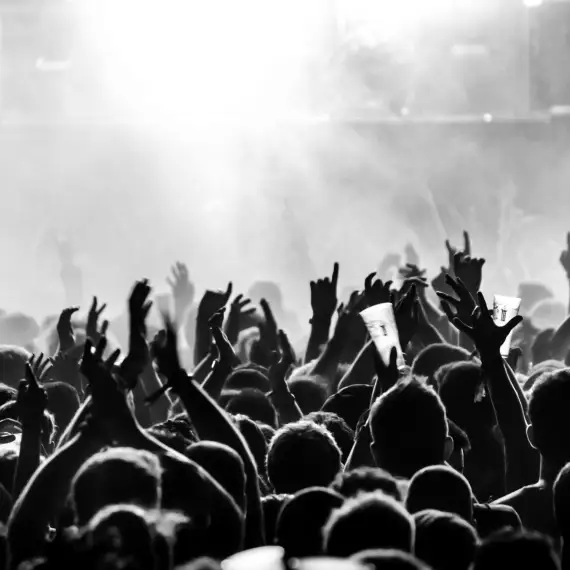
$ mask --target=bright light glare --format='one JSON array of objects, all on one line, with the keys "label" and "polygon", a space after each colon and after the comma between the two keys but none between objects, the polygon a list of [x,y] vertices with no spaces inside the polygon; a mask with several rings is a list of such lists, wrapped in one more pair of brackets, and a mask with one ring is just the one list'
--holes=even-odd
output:
[{"label": "bright light glare", "polygon": [[88,40],[95,50],[106,79],[106,87],[127,111],[141,115],[173,115],[208,121],[230,117],[265,118],[287,113],[310,46],[314,14],[307,18],[307,7],[303,0],[280,2],[260,0],[77,0],[75,4]]}]

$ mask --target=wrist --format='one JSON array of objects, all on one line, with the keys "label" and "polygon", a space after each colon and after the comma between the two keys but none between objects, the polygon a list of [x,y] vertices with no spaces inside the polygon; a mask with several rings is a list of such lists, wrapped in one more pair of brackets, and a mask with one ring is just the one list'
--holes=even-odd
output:
[{"label": "wrist", "polygon": [[314,327],[330,327],[332,320],[332,315],[324,315],[314,314],[308,322]]}]

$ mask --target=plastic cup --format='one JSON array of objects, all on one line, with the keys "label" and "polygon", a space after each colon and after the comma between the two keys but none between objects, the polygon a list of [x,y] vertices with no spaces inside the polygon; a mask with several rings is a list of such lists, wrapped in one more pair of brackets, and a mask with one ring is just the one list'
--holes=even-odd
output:
[{"label": "plastic cup", "polygon": [[377,349],[386,366],[389,366],[392,348],[396,347],[397,353],[397,361],[398,367],[403,367],[405,363],[400,343],[399,336],[396,324],[393,306],[391,303],[384,303],[364,309],[360,314]]},{"label": "plastic cup", "polygon": [[221,565],[223,570],[285,570],[284,557],[284,548],[277,546],[265,546],[240,552],[224,560]]},{"label": "plastic cup", "polygon": [[[493,319],[498,326],[503,326],[513,318],[518,315],[521,303],[521,298],[494,295],[493,312]],[[501,347],[500,352],[503,357],[508,357],[511,345],[512,338],[514,331],[511,332]]]}]

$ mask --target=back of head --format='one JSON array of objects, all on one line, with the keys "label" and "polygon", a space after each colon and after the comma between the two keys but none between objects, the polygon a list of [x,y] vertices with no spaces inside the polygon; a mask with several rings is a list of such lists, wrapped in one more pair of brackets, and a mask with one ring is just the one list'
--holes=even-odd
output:
[{"label": "back of head", "polygon": [[342,496],[329,489],[316,487],[302,490],[284,504],[278,517],[276,529],[276,543],[285,549],[286,556],[299,558],[304,557],[318,556],[322,554],[322,529],[329,518],[333,510],[340,507],[344,500]]},{"label": "back of head", "polygon": [[32,343],[37,338],[40,333],[40,327],[33,317],[20,313],[11,313],[0,316],[0,343],[21,346],[26,346]]},{"label": "back of head", "polygon": [[445,406],[449,418],[468,433],[474,429],[484,428],[490,431],[496,424],[496,418],[494,408],[490,398],[486,391],[482,370],[479,365],[471,362],[451,363],[441,368],[436,375],[436,380],[438,384],[440,397]]},{"label": "back of head", "polygon": [[226,445],[211,441],[202,441],[189,446],[186,451],[186,456],[200,465],[229,493],[239,507],[244,511],[246,506],[245,491],[246,478],[244,465],[240,456],[232,449]]},{"label": "back of head", "polygon": [[368,410],[372,394],[373,387],[368,385],[354,385],[342,389],[330,396],[322,407],[322,411],[331,412],[336,414],[346,421],[351,429],[355,430],[362,414]]},{"label": "back of head", "polygon": [[551,543],[546,537],[537,533],[531,533],[522,531],[514,532],[506,531],[497,534],[484,541],[480,546],[476,554],[472,570],[502,570],[509,568],[520,570],[560,570],[560,565]]},{"label": "back of head", "polygon": [[470,360],[470,353],[464,349],[448,344],[432,344],[423,349],[414,360],[411,373],[415,376],[426,377],[429,385],[433,385],[434,375],[441,366],[452,363]]},{"label": "back of head", "polygon": [[148,452],[129,448],[113,448],[96,454],[86,461],[78,471],[72,483],[72,498],[78,522],[80,526],[84,524],[101,509],[109,505],[118,504],[133,504],[148,508],[158,508],[161,498],[161,477],[162,471],[159,461],[156,456]]},{"label": "back of head", "polygon": [[266,543],[270,545],[274,543],[278,517],[284,504],[294,496],[290,494],[272,494],[262,497],[261,501],[264,517]]},{"label": "back of head", "polygon": [[567,463],[562,469],[558,475],[553,489],[554,511],[559,530],[563,537],[568,537],[570,534],[570,463]]},{"label": "back of head", "polygon": [[353,498],[362,493],[367,493],[380,491],[400,502],[402,501],[402,495],[396,479],[389,473],[381,468],[373,467],[360,467],[349,471],[344,471],[338,474],[331,488],[339,493],[346,498]]},{"label": "back of head", "polygon": [[473,521],[473,496],[471,487],[465,476],[446,466],[431,466],[418,471],[410,481],[406,502],[406,509],[413,514],[429,509],[441,511],[457,515],[469,523]]},{"label": "back of head", "polygon": [[424,467],[443,463],[451,451],[451,441],[448,435],[447,419],[445,409],[439,397],[433,389],[417,379],[411,378],[400,382],[375,401],[370,414],[370,426],[372,438],[372,451],[377,465],[397,476],[410,477],[416,472]]},{"label": "back of head", "polygon": [[262,428],[254,421],[248,417],[241,414],[233,416],[233,420],[246,441],[255,461],[259,475],[265,476],[265,463],[268,446],[266,437]]},{"label": "back of head", "polygon": [[352,449],[354,442],[355,433],[341,417],[336,414],[329,412],[318,411],[308,414],[305,419],[326,427],[333,436],[342,453],[343,461],[346,461]]},{"label": "back of head", "polygon": [[305,376],[306,377],[297,377],[289,381],[288,385],[291,392],[296,399],[299,406],[304,415],[320,410],[327,399],[327,394],[325,389],[313,378]]},{"label": "back of head", "polygon": [[17,389],[19,383],[25,376],[25,366],[31,357],[31,353],[19,346],[9,345],[0,345],[0,382]]},{"label": "back of head", "polygon": [[425,510],[414,515],[416,530],[415,555],[436,570],[468,570],[473,561],[478,544],[477,534],[473,527],[461,518],[455,515],[434,510]]},{"label": "back of head", "polygon": [[244,389],[229,400],[225,407],[229,414],[242,414],[247,416],[256,421],[262,422],[274,427],[277,425],[277,415],[275,409],[265,394],[256,389]]},{"label": "back of head", "polygon": [[317,486],[327,487],[334,479],[341,468],[341,452],[329,431],[325,428],[309,421],[301,421],[294,423],[288,424],[277,431],[270,444],[266,463],[268,479],[277,493],[295,493],[305,488]]},{"label": "back of head", "polygon": [[532,390],[529,403],[529,416],[532,427],[532,442],[540,452],[542,456],[553,462],[563,465],[570,460],[570,414],[568,414],[567,403],[570,399],[570,369],[563,369],[543,374],[535,384]]},{"label": "back of head", "polygon": [[341,508],[333,512],[324,529],[324,550],[327,555],[339,557],[347,557],[364,550],[377,549],[393,549],[411,553],[414,545],[414,521],[400,503],[380,492],[361,495],[353,499],[347,500]]},{"label": "back of head", "polygon": [[80,406],[80,399],[76,389],[72,386],[64,382],[57,381],[44,384],[48,400],[48,410],[54,415],[56,424],[60,433],[64,431],[75,415]]},{"label": "back of head", "polygon": [[358,553],[351,557],[352,560],[373,570],[432,570],[418,559],[410,554],[396,550],[367,550]]},{"label": "back of head", "polygon": [[225,389],[232,390],[256,389],[264,393],[269,392],[270,388],[269,380],[266,374],[265,374],[258,369],[249,367],[247,368],[243,367],[235,370],[228,376],[225,385]]}]

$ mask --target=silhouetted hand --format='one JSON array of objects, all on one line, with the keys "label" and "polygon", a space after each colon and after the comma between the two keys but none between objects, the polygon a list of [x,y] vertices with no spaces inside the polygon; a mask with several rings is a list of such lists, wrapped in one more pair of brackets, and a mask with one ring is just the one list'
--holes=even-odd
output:
[{"label": "silhouetted hand", "polygon": [[92,304],[88,314],[86,328],[86,337],[90,339],[94,345],[98,344],[101,337],[105,336],[109,325],[107,320],[104,321],[99,329],[99,320],[107,305],[105,303],[99,307],[97,297],[93,297]]},{"label": "silhouetted hand", "polygon": [[418,330],[419,324],[419,303],[416,290],[416,286],[412,285],[405,295],[400,300],[394,310],[396,322],[402,350],[405,350],[411,340]]},{"label": "silhouetted hand", "polygon": [[40,384],[34,371],[42,371],[42,365],[35,364],[31,361],[26,364],[26,379],[21,381],[19,385],[16,403],[18,414],[18,418],[23,426],[41,426],[43,415],[47,407],[47,396],[45,390]]},{"label": "silhouetted hand", "polygon": [[221,363],[231,368],[237,359],[237,357],[232,345],[222,329],[224,316],[224,309],[222,309],[214,314],[209,321],[209,325],[215,345],[217,348],[218,357]]},{"label": "silhouetted hand", "polygon": [[232,346],[236,344],[238,340],[239,334],[242,329],[242,322],[256,312],[255,307],[247,307],[251,304],[251,300],[240,294],[233,301],[230,306],[230,308],[224,331],[226,336],[232,345]]},{"label": "silhouetted hand", "polygon": [[332,277],[310,282],[311,298],[311,303],[313,315],[312,320],[330,323],[338,304],[337,290],[339,271],[339,264],[335,263],[333,269]]},{"label": "silhouetted hand", "polygon": [[500,354],[500,349],[512,330],[523,321],[523,316],[517,316],[513,318],[503,326],[499,326],[495,323],[491,314],[488,308],[483,294],[480,291],[477,296],[478,300],[478,305],[473,312],[470,320],[472,324],[468,324],[459,318],[454,319],[453,324],[472,339],[476,346],[482,358],[486,355],[495,356]]},{"label": "silhouetted hand", "polygon": [[567,278],[570,280],[570,231],[567,235],[567,242],[566,249],[561,253],[560,258],[560,262],[562,266],[566,273]]},{"label": "silhouetted hand", "polygon": [[392,284],[392,281],[383,282],[381,279],[374,280],[376,273],[370,273],[365,280],[365,285],[364,294],[366,305],[369,307],[380,304],[391,302],[391,293],[390,288]]},{"label": "silhouetted hand", "polygon": [[469,234],[466,230],[463,233],[464,241],[464,245],[463,250],[453,247],[448,239],[445,243],[448,254],[448,261],[449,273],[454,272],[454,261],[455,257],[458,253],[464,256],[471,256],[471,242]]},{"label": "silhouetted hand", "polygon": [[518,365],[519,360],[523,354],[523,350],[519,347],[511,347],[509,351],[509,355],[507,359],[507,362],[512,370],[516,372]]},{"label": "silhouetted hand", "polygon": [[213,291],[209,290],[205,292],[200,302],[198,311],[200,316],[207,320],[208,320],[219,310],[226,306],[231,296],[233,288],[233,284],[230,282],[225,292],[219,291]]},{"label": "silhouetted hand", "polygon": [[189,278],[188,267],[183,263],[177,262],[171,269],[172,277],[167,278],[167,282],[170,287],[174,303],[174,309],[177,319],[182,319],[186,312],[191,306],[194,300],[195,292],[195,287]]},{"label": "silhouetted hand", "polygon": [[75,346],[75,337],[71,320],[73,314],[79,310],[79,307],[75,306],[73,307],[65,308],[61,313],[57,325],[57,330],[59,342],[59,351],[66,352]]},{"label": "silhouetted hand", "polygon": [[281,393],[289,391],[286,382],[287,373],[295,361],[295,356],[287,336],[283,330],[279,331],[280,350],[273,353],[273,358],[272,363],[269,369],[269,377],[271,388],[273,393]]},{"label": "silhouetted hand", "polygon": [[279,330],[277,323],[269,303],[265,299],[261,299],[260,303],[264,316],[264,321],[258,325],[258,327],[260,334],[260,339],[258,343],[259,348],[263,350],[268,356],[279,350],[278,334]]},{"label": "silhouetted hand", "polygon": [[164,330],[158,334],[153,343],[153,352],[158,371],[169,380],[178,376],[183,369],[180,363],[177,345],[177,335],[175,326],[172,322],[169,317],[165,316],[165,326]]},{"label": "silhouetted hand", "polygon": [[470,257],[461,253],[455,253],[453,265],[455,278],[461,280],[472,296],[476,296],[477,292],[480,290],[482,281],[482,268],[485,263],[484,259]]},{"label": "silhouetted hand", "polygon": [[374,356],[375,370],[377,378],[371,399],[371,406],[380,395],[394,386],[398,381],[400,377],[400,374],[397,363],[397,350],[394,346],[390,353],[390,357],[389,366],[386,365],[377,350],[374,351]]},{"label": "silhouetted hand", "polygon": [[473,313],[477,306],[476,302],[461,280],[453,278],[447,274],[446,279],[447,284],[454,292],[458,298],[453,297],[440,291],[436,292],[441,301],[441,305],[450,322],[455,325],[457,319],[467,324],[471,324],[471,320]]}]

